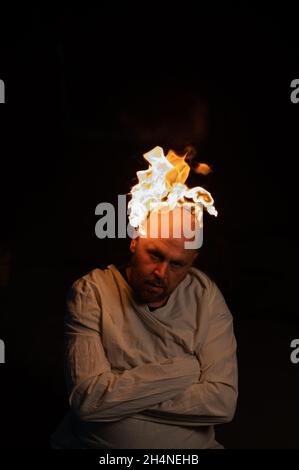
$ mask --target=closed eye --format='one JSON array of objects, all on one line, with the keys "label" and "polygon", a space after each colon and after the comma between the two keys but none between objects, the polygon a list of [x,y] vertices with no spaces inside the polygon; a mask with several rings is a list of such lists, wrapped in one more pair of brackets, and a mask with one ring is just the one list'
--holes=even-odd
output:
[{"label": "closed eye", "polygon": [[154,261],[163,260],[163,256],[159,253],[154,251],[149,251],[149,253],[151,257]]},{"label": "closed eye", "polygon": [[182,263],[178,262],[171,262],[171,265],[176,268],[178,268],[183,267]]}]

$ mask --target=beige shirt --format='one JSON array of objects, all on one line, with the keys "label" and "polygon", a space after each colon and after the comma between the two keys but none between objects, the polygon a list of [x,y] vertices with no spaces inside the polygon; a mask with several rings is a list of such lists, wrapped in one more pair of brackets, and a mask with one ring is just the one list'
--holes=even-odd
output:
[{"label": "beige shirt", "polygon": [[237,371],[236,348],[232,316],[220,291],[214,282],[203,272],[193,267],[169,297],[165,305],[152,311],[145,305],[137,303],[134,299],[132,288],[114,265],[110,264],[106,269],[95,269],[74,283],[67,301],[66,330],[66,374],[71,410],[52,437],[52,441],[56,447],[111,448],[217,448],[222,447],[214,438],[214,425],[229,422],[234,416],[237,398]]}]

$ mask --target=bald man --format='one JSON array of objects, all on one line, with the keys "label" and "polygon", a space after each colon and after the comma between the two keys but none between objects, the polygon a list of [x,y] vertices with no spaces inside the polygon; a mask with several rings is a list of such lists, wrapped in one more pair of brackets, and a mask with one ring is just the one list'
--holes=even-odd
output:
[{"label": "bald man", "polygon": [[193,214],[184,208],[175,208],[172,212],[149,215],[144,231],[137,230],[130,244],[131,260],[126,266],[109,265],[104,269],[95,269],[74,283],[68,297],[65,324],[66,346],[66,378],[69,396],[70,410],[52,437],[52,448],[84,448],[111,449],[115,448],[174,449],[203,449],[224,448],[215,439],[214,425],[226,423],[233,419],[237,398],[237,373],[236,344],[231,313],[218,287],[206,274],[192,266],[198,254],[198,245],[194,244],[200,228]]}]

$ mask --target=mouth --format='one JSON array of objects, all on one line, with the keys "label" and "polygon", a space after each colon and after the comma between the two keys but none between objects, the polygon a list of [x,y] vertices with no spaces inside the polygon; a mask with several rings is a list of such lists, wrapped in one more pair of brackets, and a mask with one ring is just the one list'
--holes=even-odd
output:
[{"label": "mouth", "polygon": [[152,283],[154,282],[147,281],[146,283],[149,289],[150,290],[154,292],[161,292],[164,288],[164,287],[158,284]]}]

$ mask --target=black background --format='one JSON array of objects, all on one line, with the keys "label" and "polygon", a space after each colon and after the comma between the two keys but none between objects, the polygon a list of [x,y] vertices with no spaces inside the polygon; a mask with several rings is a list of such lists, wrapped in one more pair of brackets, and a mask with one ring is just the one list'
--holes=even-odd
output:
[{"label": "black background", "polygon": [[290,82],[299,75],[299,47],[297,17],[292,7],[253,8],[248,6],[219,8],[216,4],[204,9],[200,2],[196,7],[171,7],[166,13],[150,5],[134,9],[127,6],[111,8],[25,9],[3,11],[1,20],[0,75],[6,86],[6,103],[0,106],[0,152],[1,157],[0,214],[0,337],[6,344],[6,365],[0,365],[0,447],[47,448],[50,435],[68,408],[63,376],[63,316],[66,291],[73,281],[91,269],[124,260],[128,253],[128,240],[100,240],[95,235],[95,206],[102,201],[116,203],[118,194],[126,194],[136,182],[136,171],[147,168],[141,155],[157,145],[180,151],[191,143],[197,151],[194,161],[212,164],[213,172],[206,176],[190,176],[190,186],[199,184],[211,191],[219,214],[217,218],[204,214],[204,243],[196,266],[208,272],[218,283],[234,316],[238,347],[240,392],[237,412],[233,422],[217,429],[218,439],[229,448],[299,448],[298,366],[290,362],[290,341],[299,336],[297,301],[297,171],[299,106],[290,102]]}]

